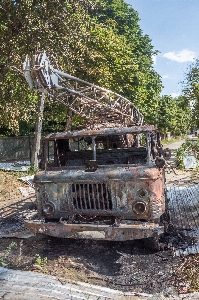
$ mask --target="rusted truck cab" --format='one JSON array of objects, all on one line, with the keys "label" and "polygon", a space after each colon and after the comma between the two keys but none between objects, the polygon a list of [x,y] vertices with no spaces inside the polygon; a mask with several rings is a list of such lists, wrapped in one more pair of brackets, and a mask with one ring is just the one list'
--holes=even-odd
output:
[{"label": "rusted truck cab", "polygon": [[38,215],[38,220],[25,221],[25,226],[34,232],[65,238],[74,238],[99,239],[121,241],[155,237],[164,232],[164,226],[161,222],[161,218],[165,212],[165,191],[164,160],[158,131],[152,126],[147,125],[112,129],[110,128],[74,131],[52,134],[42,139],[42,157],[40,165],[41,169],[34,177]]}]

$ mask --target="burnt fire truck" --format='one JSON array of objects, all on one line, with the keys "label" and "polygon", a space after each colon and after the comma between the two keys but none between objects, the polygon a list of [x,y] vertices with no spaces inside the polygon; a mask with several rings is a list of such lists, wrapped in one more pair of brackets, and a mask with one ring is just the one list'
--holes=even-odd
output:
[{"label": "burnt fire truck", "polygon": [[165,232],[166,215],[165,182],[165,176],[164,171],[165,161],[169,156],[167,149],[163,150],[161,145],[159,131],[152,125],[143,125],[143,116],[129,100],[120,95],[55,69],[51,64],[50,60],[46,53],[38,51],[33,57],[27,56],[23,66],[24,75],[31,89],[43,90],[52,98],[66,106],[75,114],[80,115],[85,121],[85,126],[78,130],[53,133],[42,139],[42,150],[40,166],[40,170],[34,177],[34,181],[36,193],[36,202],[38,214],[38,219],[25,221],[25,227],[36,233],[40,233],[58,237],[71,238],[99,239],[120,241],[149,238],[157,242],[159,235]]}]

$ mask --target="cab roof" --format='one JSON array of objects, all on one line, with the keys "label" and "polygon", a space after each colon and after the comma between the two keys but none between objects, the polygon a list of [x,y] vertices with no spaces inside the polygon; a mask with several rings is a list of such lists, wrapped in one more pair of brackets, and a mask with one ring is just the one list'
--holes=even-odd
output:
[{"label": "cab roof", "polygon": [[53,133],[43,137],[43,140],[67,139],[72,139],[86,137],[91,136],[89,137],[95,136],[99,136],[118,135],[127,134],[129,133],[134,134],[152,132],[157,131],[156,127],[152,125],[144,125],[142,126],[122,127],[107,128],[99,129],[90,129],[78,130],[62,132]]}]

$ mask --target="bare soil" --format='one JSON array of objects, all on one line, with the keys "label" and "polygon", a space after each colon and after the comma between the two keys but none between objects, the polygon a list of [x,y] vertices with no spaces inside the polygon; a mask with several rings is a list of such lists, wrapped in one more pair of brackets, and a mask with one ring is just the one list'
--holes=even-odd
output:
[{"label": "bare soil", "polygon": [[17,188],[22,187],[28,187],[17,179],[19,176],[20,178],[20,173],[16,172],[16,173],[0,171],[0,209],[5,208],[5,206],[8,207],[14,203],[16,203],[21,200],[23,198],[21,193],[19,189]]},{"label": "bare soil", "polygon": [[[6,267],[16,269],[37,271],[55,275],[60,281],[64,283],[70,280],[77,281],[82,281],[125,291],[142,292],[152,294],[163,292],[167,296],[172,290],[172,293],[185,293],[189,291],[189,287],[186,282],[182,281],[179,276],[179,270],[185,261],[185,257],[174,257],[173,245],[170,241],[175,239],[178,244],[178,237],[172,227],[167,235],[161,237],[161,250],[157,251],[151,250],[145,240],[140,240],[128,242],[117,242],[86,240],[63,239],[40,235],[32,236],[25,239],[13,237],[9,237],[9,233],[23,231],[23,220],[31,217],[36,214],[34,202],[35,198],[33,194],[28,197],[23,197],[18,188],[28,186],[20,182],[12,173],[0,171],[0,232],[8,235],[0,239],[0,260]],[[12,250],[5,255],[5,251],[13,241],[17,244],[12,248]],[[178,179],[175,174],[170,174],[170,181]]]}]

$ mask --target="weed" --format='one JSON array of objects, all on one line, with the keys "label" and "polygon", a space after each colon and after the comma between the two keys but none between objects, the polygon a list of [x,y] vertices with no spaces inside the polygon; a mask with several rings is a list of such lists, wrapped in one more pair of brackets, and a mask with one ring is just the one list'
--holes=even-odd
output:
[{"label": "weed", "polygon": [[185,138],[183,136],[179,136],[177,137],[172,137],[168,140],[164,140],[164,139],[161,140],[161,144],[163,144],[163,146],[166,145],[168,145],[181,140]]},{"label": "weed", "polygon": [[11,242],[4,252],[2,256],[0,256],[0,267],[6,267],[7,265],[6,261],[7,257],[11,251],[13,247],[17,245],[15,242]]},{"label": "weed", "polygon": [[48,261],[47,257],[43,258],[40,258],[42,257],[38,254],[36,254],[35,257],[35,264],[33,266],[39,270],[43,272],[47,271],[46,270],[45,267]]},{"label": "weed", "polygon": [[28,172],[27,170],[28,175],[33,175],[39,171],[39,168],[35,167],[32,165],[28,167]]}]

